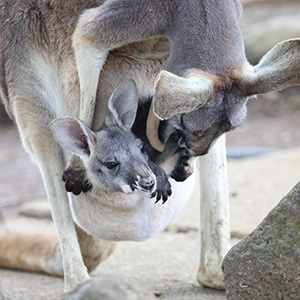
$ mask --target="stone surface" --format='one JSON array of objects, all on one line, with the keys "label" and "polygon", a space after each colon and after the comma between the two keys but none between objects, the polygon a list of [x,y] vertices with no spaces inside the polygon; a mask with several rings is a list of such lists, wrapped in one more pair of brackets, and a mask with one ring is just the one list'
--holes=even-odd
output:
[{"label": "stone surface", "polygon": [[131,280],[120,277],[114,276],[108,277],[102,277],[91,280],[81,285],[70,292],[64,295],[60,300],[121,300],[153,300],[157,299],[154,294],[145,288]]},{"label": "stone surface", "polygon": [[259,226],[246,238],[233,247],[226,256],[222,266],[224,274],[224,278],[226,293],[228,300],[249,299],[253,300],[300,299],[300,234],[300,181],[280,202],[267,216]]}]

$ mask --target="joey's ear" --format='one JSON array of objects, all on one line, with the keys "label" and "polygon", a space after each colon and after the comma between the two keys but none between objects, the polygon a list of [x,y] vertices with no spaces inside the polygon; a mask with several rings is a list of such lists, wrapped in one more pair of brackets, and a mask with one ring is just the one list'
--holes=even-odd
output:
[{"label": "joey's ear", "polygon": [[89,156],[95,144],[95,136],[94,132],[87,127],[85,123],[84,123],[78,119],[69,117],[65,117],[63,118],[55,119],[50,123],[50,127],[53,133],[55,138],[59,143],[63,147],[69,151],[76,154],[80,156],[80,157]]},{"label": "joey's ear", "polygon": [[262,94],[283,89],[291,86],[300,84],[300,39],[292,39],[280,43],[274,46],[261,60],[258,65],[253,67],[248,64],[243,66],[241,70],[235,75],[236,79],[236,85],[238,89],[238,93],[244,96],[248,96],[258,94]]},{"label": "joey's ear", "polygon": [[131,80],[124,83],[117,88],[112,94],[108,102],[108,107],[105,119],[105,125],[107,126],[116,125],[125,130],[130,130],[135,120],[138,104],[138,94],[136,86],[133,80]]}]

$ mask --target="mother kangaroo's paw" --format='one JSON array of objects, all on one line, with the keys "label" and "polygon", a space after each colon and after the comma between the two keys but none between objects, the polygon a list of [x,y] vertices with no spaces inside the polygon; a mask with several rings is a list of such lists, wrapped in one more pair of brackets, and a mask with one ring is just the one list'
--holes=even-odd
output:
[{"label": "mother kangaroo's paw", "polygon": [[92,185],[86,177],[86,173],[85,170],[79,169],[75,169],[69,166],[65,170],[63,174],[62,179],[65,183],[65,187],[68,192],[72,192],[74,195],[78,195],[82,192],[86,192],[92,189]]}]

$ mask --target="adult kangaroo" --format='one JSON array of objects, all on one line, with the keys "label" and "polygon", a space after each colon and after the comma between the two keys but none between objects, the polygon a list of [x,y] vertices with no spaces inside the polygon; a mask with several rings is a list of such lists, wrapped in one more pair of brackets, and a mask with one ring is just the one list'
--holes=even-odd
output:
[{"label": "adult kangaroo", "polygon": [[[113,240],[132,239],[140,240],[148,238],[163,229],[182,207],[189,197],[180,194],[180,190],[191,190],[195,180],[193,176],[183,183],[176,183],[171,179],[173,194],[164,206],[170,208],[171,213],[156,205],[151,212],[154,216],[152,224],[143,223],[142,230],[132,237],[129,232],[114,231],[109,222],[103,224],[95,213],[105,214],[100,209],[103,205],[97,182],[93,182],[93,189],[69,199],[61,179],[67,155],[55,140],[48,126],[52,120],[65,116],[77,117],[95,130],[100,129],[104,121],[109,97],[120,84],[131,79],[136,83],[138,96],[142,104],[153,98],[147,124],[148,138],[155,151],[149,146],[149,156],[164,168],[168,176],[177,166],[186,164],[190,157],[207,153],[212,143],[223,133],[241,124],[245,117],[248,96],[299,84],[299,39],[279,44],[255,67],[250,66],[246,61],[242,39],[238,24],[241,10],[239,2],[234,0],[219,1],[117,0],[98,1],[32,0],[17,1],[0,0],[1,41],[0,66],[0,85],[1,95],[9,115],[17,123],[24,146],[40,168],[58,235],[64,266],[65,286],[66,290],[89,278],[81,253],[90,269],[95,266],[88,244],[98,245],[97,237]],[[224,153],[214,148],[214,155],[203,158],[202,178],[203,210],[203,247],[198,278],[201,283],[214,287],[222,287],[221,261],[229,246],[226,193],[226,178],[224,174]],[[116,205],[107,206],[106,219],[112,218],[123,199],[127,199],[126,210],[135,212],[136,222],[141,222],[140,214],[135,210],[140,202],[151,201],[149,196],[142,195],[136,201],[129,201],[136,195],[116,192]],[[68,169],[71,178],[82,167],[76,158],[69,163]],[[104,251],[95,246],[102,259],[114,246],[107,241]],[[45,260],[56,263],[57,247],[54,252],[47,252]],[[8,240],[11,246],[17,248],[19,238],[5,236],[2,241]],[[90,232],[90,225],[96,221],[99,231]],[[85,212],[91,218],[84,218],[81,213],[86,202]],[[77,238],[73,219],[80,228]],[[168,120],[158,123],[156,116]],[[47,272],[56,274],[62,272],[55,269]],[[158,227],[161,215],[165,221]]]}]

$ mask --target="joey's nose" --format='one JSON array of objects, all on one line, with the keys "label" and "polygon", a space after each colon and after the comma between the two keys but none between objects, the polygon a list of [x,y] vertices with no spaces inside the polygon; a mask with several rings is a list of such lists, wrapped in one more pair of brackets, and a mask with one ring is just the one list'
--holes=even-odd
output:
[{"label": "joey's nose", "polygon": [[155,183],[155,180],[152,178],[141,178],[138,183],[141,188],[146,191],[152,191],[154,187]]}]

